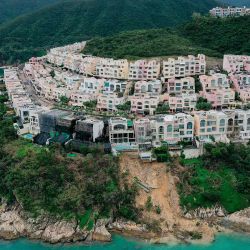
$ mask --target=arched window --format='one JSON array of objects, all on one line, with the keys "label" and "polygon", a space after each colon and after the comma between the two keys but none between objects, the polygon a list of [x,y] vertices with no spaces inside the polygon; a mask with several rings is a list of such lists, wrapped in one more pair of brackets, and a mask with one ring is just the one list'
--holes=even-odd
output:
[{"label": "arched window", "polygon": [[161,126],[159,128],[159,134],[163,134],[164,132],[164,128],[165,127]]},{"label": "arched window", "polygon": [[188,122],[187,125],[187,129],[192,129],[193,127],[193,126],[192,122]]},{"label": "arched window", "polygon": [[201,120],[200,123],[200,127],[205,127],[205,123],[206,124],[205,120]]},{"label": "arched window", "polygon": [[172,132],[172,125],[168,125],[167,128],[167,132],[170,133]]},{"label": "arched window", "polygon": [[220,122],[220,126],[225,126],[225,119],[221,119]]}]

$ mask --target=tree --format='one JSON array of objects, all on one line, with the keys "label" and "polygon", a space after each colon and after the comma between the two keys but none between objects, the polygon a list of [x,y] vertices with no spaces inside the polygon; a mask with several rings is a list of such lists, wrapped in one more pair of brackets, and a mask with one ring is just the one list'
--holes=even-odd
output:
[{"label": "tree", "polygon": [[196,105],[196,109],[199,110],[203,110],[207,111],[211,109],[212,109],[212,105],[211,103],[207,101],[208,100],[202,97],[199,97],[199,98]]},{"label": "tree", "polygon": [[117,105],[116,108],[121,111],[130,111],[131,107],[131,102],[129,101],[125,102],[127,103]]},{"label": "tree", "polygon": [[69,101],[69,98],[65,96],[61,96],[60,99],[60,103],[63,105],[67,105]]},{"label": "tree", "polygon": [[50,72],[51,77],[54,78],[55,76],[55,72],[56,71],[52,70]]},{"label": "tree", "polygon": [[158,114],[167,114],[169,111],[169,105],[165,103],[161,104],[163,103],[159,104],[157,108],[156,109],[155,113]]}]

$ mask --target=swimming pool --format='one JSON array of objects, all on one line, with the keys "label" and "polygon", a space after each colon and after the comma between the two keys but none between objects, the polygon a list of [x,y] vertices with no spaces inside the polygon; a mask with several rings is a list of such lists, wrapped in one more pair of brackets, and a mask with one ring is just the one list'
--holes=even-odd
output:
[{"label": "swimming pool", "polygon": [[21,135],[22,137],[29,140],[33,140],[33,134],[27,133],[29,134],[25,134]]}]

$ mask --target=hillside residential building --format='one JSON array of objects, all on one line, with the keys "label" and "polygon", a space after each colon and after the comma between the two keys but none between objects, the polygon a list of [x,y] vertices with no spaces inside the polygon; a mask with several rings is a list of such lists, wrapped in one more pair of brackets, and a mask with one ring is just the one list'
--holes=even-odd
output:
[{"label": "hillside residential building", "polygon": [[98,62],[100,59],[101,58],[91,56],[88,56],[84,57],[81,61],[79,68],[79,72],[84,75],[90,76],[95,75],[96,71],[96,66]]},{"label": "hillside residential building", "polygon": [[169,95],[173,95],[190,94],[195,94],[195,79],[192,77],[184,77],[186,78],[175,79],[173,78],[168,80],[167,84],[167,88]]},{"label": "hillside residential building", "polygon": [[131,112],[138,114],[149,115],[153,115],[160,101],[160,97],[158,96],[154,96],[147,94],[138,94],[140,95],[129,96],[128,98],[130,102],[131,100]]},{"label": "hillside residential building", "polygon": [[228,141],[227,134],[228,123],[228,119],[227,115],[223,112],[221,111],[217,111],[212,110],[208,111],[197,111],[193,112],[195,125],[194,127],[195,129],[194,133],[196,137],[197,137],[199,141],[214,141],[212,140],[226,142]]},{"label": "hillside residential building", "polygon": [[152,139],[151,132],[151,123],[149,119],[150,118],[139,118],[141,119],[136,119],[134,122],[134,128],[136,141],[138,144],[145,145],[143,144],[151,146]]},{"label": "hillside residential building", "polygon": [[237,127],[238,125],[239,136],[241,140],[249,140],[250,138],[250,110],[236,110],[235,119]]},{"label": "hillside residential building", "polygon": [[244,55],[224,55],[223,64],[223,69],[229,73],[239,73],[245,71],[250,71],[250,56]]},{"label": "hillside residential building", "polygon": [[202,85],[202,89],[204,89],[199,93],[210,102],[214,108],[223,108],[233,106],[235,105],[235,91],[230,88],[229,79],[228,81],[227,75],[223,74],[214,74],[210,76],[208,76],[204,75],[200,76],[200,81]]},{"label": "hillside residential building", "polygon": [[135,136],[134,132],[133,123],[132,121],[125,118],[119,117],[117,118],[113,117],[115,118],[110,118],[109,123],[109,140],[111,144],[135,143]]},{"label": "hillside residential building", "polygon": [[126,81],[122,81],[114,79],[109,79],[111,80],[104,80],[104,82],[102,88],[102,92],[106,94],[117,93],[124,93],[124,92],[126,88],[127,83]]},{"label": "hillside residential building", "polygon": [[182,95],[172,96],[170,95],[168,100],[170,112],[174,113],[177,112],[189,112],[195,110],[196,105],[197,101],[197,95],[195,94],[180,94]]},{"label": "hillside residential building", "polygon": [[87,117],[86,119],[82,120],[77,120],[76,123],[75,127],[76,135],[76,139],[79,139],[85,141],[90,141],[95,142],[97,138],[101,137],[103,135],[104,123],[103,121],[92,117]]},{"label": "hillside residential building", "polygon": [[230,78],[234,85],[235,91],[238,92],[240,99],[244,102],[250,102],[250,72],[243,72],[245,73],[233,74],[230,77]]},{"label": "hillside residential building", "polygon": [[168,79],[175,78],[183,77],[192,76],[203,74],[205,74],[206,70],[206,62],[205,55],[199,53],[197,57],[190,55],[187,57],[178,57],[178,59],[170,58],[166,61],[163,61],[163,67],[162,72],[165,83]]},{"label": "hillside residential building", "polygon": [[159,146],[163,143],[174,144],[176,144],[181,141],[192,141],[193,139],[194,123],[194,118],[190,115],[182,113],[177,113],[179,114],[170,115],[166,115],[156,116],[151,122],[152,138],[154,147],[155,146]]},{"label": "hillside residential building", "polygon": [[98,110],[109,111],[117,111],[117,105],[120,105],[125,103],[125,98],[123,97],[119,97],[117,93],[114,93],[110,94],[99,94],[97,100],[97,108]]},{"label": "hillside residential building", "polygon": [[82,80],[79,89],[79,91],[84,93],[92,95],[96,95],[97,96],[101,89],[104,83],[104,79],[98,79],[94,77],[90,77],[92,78],[84,78],[83,82]]},{"label": "hillside residential building", "polygon": [[96,76],[104,78],[126,79],[128,78],[128,72],[129,64],[127,60],[123,59],[119,60],[115,60],[110,58],[102,58],[97,62],[96,69]]},{"label": "hillside residential building", "polygon": [[158,78],[160,74],[160,62],[156,60],[148,60],[150,61],[142,60],[137,60],[139,61],[131,62],[130,61],[129,70],[129,79],[134,80],[154,80]]},{"label": "hillside residential building", "polygon": [[250,8],[246,8],[245,6],[243,7],[226,7],[228,8],[217,7],[210,10],[210,13],[212,16],[224,18],[224,17],[237,16],[241,16],[250,15]]},{"label": "hillside residential building", "polygon": [[155,80],[151,81],[138,81],[135,83],[134,92],[136,96],[136,94],[140,94],[147,93],[153,95],[157,95],[161,94],[162,90],[162,85],[160,80]]},{"label": "hillside residential building", "polygon": [[79,107],[83,106],[84,102],[96,100],[97,98],[97,96],[93,94],[89,93],[87,93],[80,91],[75,92],[71,93],[70,99],[70,103],[69,104],[73,106],[79,106]]}]

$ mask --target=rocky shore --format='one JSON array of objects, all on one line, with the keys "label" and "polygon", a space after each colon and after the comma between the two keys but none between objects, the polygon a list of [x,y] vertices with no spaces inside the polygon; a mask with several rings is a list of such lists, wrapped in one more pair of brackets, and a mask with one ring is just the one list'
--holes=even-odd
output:
[{"label": "rocky shore", "polygon": [[[89,242],[94,241],[108,242],[112,240],[110,232],[114,232],[129,236],[138,237],[149,240],[153,243],[170,243],[189,242],[187,238],[180,237],[172,232],[160,236],[147,230],[146,226],[122,220],[113,221],[110,219],[103,219],[97,220],[91,232],[81,228],[76,220],[62,220],[45,216],[40,216],[36,218],[31,218],[28,214],[24,213],[21,207],[9,207],[3,204],[0,210],[0,239],[11,240],[17,239],[21,237],[25,237],[32,239],[39,240],[53,244],[60,243],[69,243],[81,241]],[[203,220],[216,216],[218,220],[218,227],[239,232],[245,232],[250,233],[250,208],[225,216],[225,212],[220,207],[216,207],[209,210],[207,209],[199,209],[195,211],[187,213],[184,216],[190,220],[199,218]]]}]

